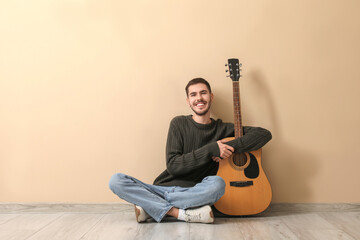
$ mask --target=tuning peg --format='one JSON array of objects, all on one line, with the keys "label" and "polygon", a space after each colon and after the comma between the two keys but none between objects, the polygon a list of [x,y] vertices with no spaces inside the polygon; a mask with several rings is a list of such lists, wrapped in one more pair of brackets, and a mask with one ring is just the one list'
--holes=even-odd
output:
[{"label": "tuning peg", "polygon": [[229,64],[225,64],[225,67],[229,66],[227,65]]},{"label": "tuning peg", "polygon": [[225,76],[228,77],[230,77],[230,75]]},{"label": "tuning peg", "polygon": [[230,71],[226,69],[225,72],[226,72]]}]

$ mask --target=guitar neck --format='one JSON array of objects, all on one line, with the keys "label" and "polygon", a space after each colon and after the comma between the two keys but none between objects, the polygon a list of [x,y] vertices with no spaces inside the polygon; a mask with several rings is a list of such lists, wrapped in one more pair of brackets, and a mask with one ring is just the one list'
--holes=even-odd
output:
[{"label": "guitar neck", "polygon": [[241,111],[240,92],[239,81],[233,81],[233,96],[234,114],[234,126],[235,138],[241,137],[243,136],[243,132],[241,115]]}]

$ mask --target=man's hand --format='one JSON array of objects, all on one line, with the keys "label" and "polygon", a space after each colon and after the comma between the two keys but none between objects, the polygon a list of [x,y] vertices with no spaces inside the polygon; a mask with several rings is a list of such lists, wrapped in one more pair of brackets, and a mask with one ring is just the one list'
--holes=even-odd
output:
[{"label": "man's hand", "polygon": [[218,157],[212,157],[214,161],[219,162],[221,159],[230,157],[233,153],[234,152],[234,148],[226,144],[223,144],[227,141],[222,140],[218,140],[217,143],[219,147],[220,153],[220,158]]},{"label": "man's hand", "polygon": [[212,157],[213,161],[218,162],[220,162],[222,159],[220,157],[216,157],[214,156]]}]

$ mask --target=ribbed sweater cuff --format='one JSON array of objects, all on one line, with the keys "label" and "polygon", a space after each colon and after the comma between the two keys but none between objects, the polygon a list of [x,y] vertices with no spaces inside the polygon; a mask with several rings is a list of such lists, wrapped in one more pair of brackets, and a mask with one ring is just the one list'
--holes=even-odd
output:
[{"label": "ribbed sweater cuff", "polygon": [[218,142],[213,142],[209,144],[208,143],[209,149],[209,153],[210,151],[211,156],[214,156],[219,157],[220,156],[220,152],[219,147],[217,143]]}]

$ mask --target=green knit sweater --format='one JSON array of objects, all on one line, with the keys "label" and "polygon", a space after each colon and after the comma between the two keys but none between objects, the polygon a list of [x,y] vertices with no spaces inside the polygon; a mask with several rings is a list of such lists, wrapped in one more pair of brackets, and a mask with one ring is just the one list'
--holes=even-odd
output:
[{"label": "green knit sweater", "polygon": [[[171,121],[168,134],[166,149],[166,161],[167,169],[154,180],[154,185],[190,187],[202,181],[203,178],[210,175],[216,175],[218,168],[218,163],[212,160],[212,156],[220,157],[220,153],[217,141],[227,137],[234,137],[234,125],[231,123],[225,123],[220,119],[215,120],[211,119],[211,124],[200,124],[194,121],[191,115],[187,116],[180,116],[176,117]],[[246,152],[256,150],[264,146],[272,137],[271,133],[266,129],[258,127],[244,127],[244,136],[225,143],[235,148],[235,152]]]}]

